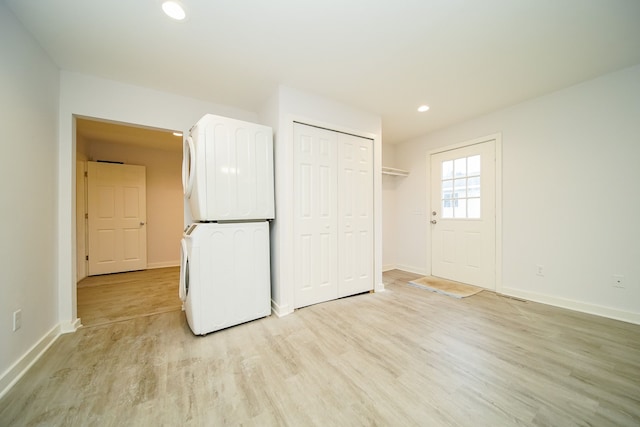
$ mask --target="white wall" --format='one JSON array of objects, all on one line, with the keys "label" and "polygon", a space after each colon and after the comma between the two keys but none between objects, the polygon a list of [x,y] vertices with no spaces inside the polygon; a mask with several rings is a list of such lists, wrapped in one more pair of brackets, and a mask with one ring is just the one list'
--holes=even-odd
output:
[{"label": "white wall", "polygon": [[60,82],[59,129],[58,182],[58,192],[59,196],[58,217],[59,240],[57,249],[59,256],[58,272],[59,292],[58,300],[60,321],[64,330],[74,330],[77,325],[75,273],[76,269],[75,248],[75,162],[76,150],[74,138],[74,115],[103,119],[157,128],[187,131],[204,114],[211,113],[248,121],[258,121],[255,113],[145,88],[116,82],[70,72],[62,71]]},{"label": "white wall", "polygon": [[[57,155],[57,107],[59,84],[59,73],[56,66],[22,27],[4,4],[0,2],[0,119],[2,130],[2,154],[0,158],[0,192],[2,199],[0,206],[0,350],[0,394],[57,334],[58,313],[57,308],[56,257],[57,171],[55,159]],[[22,309],[22,328],[12,332],[12,314],[17,309]]]},{"label": "white wall", "polygon": [[146,194],[147,260],[148,268],[156,268],[180,265],[180,242],[184,228],[182,174],[181,176],[182,156],[182,151],[172,151],[98,142],[90,142],[89,155],[90,159],[95,161],[102,160],[122,162],[126,164],[146,166]]},{"label": "white wall", "polygon": [[[382,257],[383,271],[394,269],[396,265],[396,249],[397,245],[395,235],[396,211],[396,188],[399,183],[405,177],[386,175],[382,174],[382,211],[383,229],[382,242],[383,248]],[[382,144],[382,165],[388,167],[396,167],[395,154],[395,145],[387,144]]]},{"label": "white wall", "polygon": [[382,253],[382,235],[381,180],[380,176],[381,162],[381,120],[379,116],[344,105],[334,101],[287,87],[281,86],[278,91],[265,105],[260,115],[262,122],[274,128],[276,199],[276,217],[272,224],[271,242],[272,272],[272,304],[275,312],[280,315],[291,313],[293,309],[293,237],[292,233],[293,155],[293,120],[368,137],[374,139],[374,161],[375,165],[374,186],[374,208],[375,252],[374,261],[376,289],[383,290],[381,273]]},{"label": "white wall", "polygon": [[[500,132],[502,136],[503,222],[503,293],[640,323],[640,191],[636,188],[640,182],[640,65],[638,65],[449,128],[396,146],[396,159],[398,167],[410,170],[411,174],[397,185],[397,264],[408,270],[427,273],[426,208],[427,189],[426,154],[429,150]],[[611,285],[613,273],[625,275],[625,289],[616,288]],[[544,265],[545,277],[535,276],[535,264]]]}]

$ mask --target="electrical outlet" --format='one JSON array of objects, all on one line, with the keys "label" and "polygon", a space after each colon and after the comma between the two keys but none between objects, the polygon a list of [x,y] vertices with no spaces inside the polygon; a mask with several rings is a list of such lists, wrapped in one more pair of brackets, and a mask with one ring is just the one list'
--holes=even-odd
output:
[{"label": "electrical outlet", "polygon": [[536,265],[536,275],[540,276],[544,276],[544,267],[541,265]]},{"label": "electrical outlet", "polygon": [[624,288],[624,276],[619,274],[614,274],[612,277],[612,286],[615,287],[620,288]]},{"label": "electrical outlet", "polygon": [[20,329],[21,327],[22,320],[21,309],[17,309],[13,314],[13,330],[14,332]]}]

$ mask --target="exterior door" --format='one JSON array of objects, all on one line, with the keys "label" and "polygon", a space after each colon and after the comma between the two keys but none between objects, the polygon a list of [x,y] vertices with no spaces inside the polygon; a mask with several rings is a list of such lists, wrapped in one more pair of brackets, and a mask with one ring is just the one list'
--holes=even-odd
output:
[{"label": "exterior door", "polygon": [[145,166],[140,166],[93,162],[88,162],[88,247],[89,275],[94,275],[146,269],[147,265],[146,230],[146,189]]},{"label": "exterior door", "polygon": [[374,243],[373,232],[373,140],[341,133],[338,136],[339,174],[338,180],[339,194],[338,256],[339,296],[342,297],[372,290],[374,285],[373,272]]},{"label": "exterior door", "polygon": [[337,133],[296,123],[294,127],[294,255],[295,259],[294,274],[295,281],[294,290],[294,306],[297,308],[337,298],[338,294],[336,254],[337,244],[337,145]]},{"label": "exterior door", "polygon": [[489,289],[495,289],[495,276],[496,248],[495,233],[496,227],[495,208],[495,140],[488,141],[431,155],[431,209],[430,216],[432,234],[431,245],[431,261],[432,275]]}]

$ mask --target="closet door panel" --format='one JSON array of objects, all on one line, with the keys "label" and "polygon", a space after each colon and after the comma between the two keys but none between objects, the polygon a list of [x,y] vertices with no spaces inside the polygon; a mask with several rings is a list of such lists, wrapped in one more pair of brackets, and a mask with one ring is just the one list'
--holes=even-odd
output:
[{"label": "closet door panel", "polygon": [[373,230],[373,140],[345,134],[338,134],[338,187],[340,191],[338,209],[338,263],[339,297],[351,295],[372,290],[374,286],[373,273],[374,241]]},{"label": "closet door panel", "polygon": [[295,308],[301,307],[337,298],[338,292],[336,249],[337,245],[337,193],[338,189],[337,178],[337,134],[329,131],[295,123],[294,128],[294,288]]}]

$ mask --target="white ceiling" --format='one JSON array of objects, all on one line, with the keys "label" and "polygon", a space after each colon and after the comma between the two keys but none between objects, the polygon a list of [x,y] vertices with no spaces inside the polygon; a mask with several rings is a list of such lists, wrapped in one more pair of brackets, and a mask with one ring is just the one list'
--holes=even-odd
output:
[{"label": "white ceiling", "polygon": [[[619,69],[640,63],[640,0],[214,0],[182,0],[189,17],[185,22],[174,22],[161,13],[160,0],[4,0],[60,68],[175,93],[257,112],[279,84],[322,95],[382,116],[384,143],[395,143]],[[424,102],[432,107],[428,113],[416,113],[416,108]]]}]

